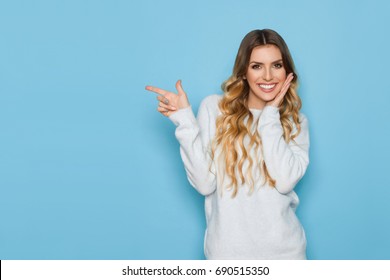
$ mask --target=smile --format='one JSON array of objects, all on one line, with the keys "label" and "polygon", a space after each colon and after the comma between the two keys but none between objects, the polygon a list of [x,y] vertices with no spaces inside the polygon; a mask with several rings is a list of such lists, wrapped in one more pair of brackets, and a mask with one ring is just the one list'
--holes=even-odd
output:
[{"label": "smile", "polygon": [[259,87],[266,90],[270,90],[274,88],[276,86],[276,82],[275,84],[258,84]]}]

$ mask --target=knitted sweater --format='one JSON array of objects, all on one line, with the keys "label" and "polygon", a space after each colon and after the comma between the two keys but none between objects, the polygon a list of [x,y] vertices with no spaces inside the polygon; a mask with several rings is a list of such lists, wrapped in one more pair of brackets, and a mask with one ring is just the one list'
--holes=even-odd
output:
[{"label": "knitted sweater", "polygon": [[257,129],[262,140],[263,152],[253,149],[249,152],[252,158],[263,158],[270,176],[276,181],[276,186],[272,187],[264,183],[261,172],[255,163],[252,167],[252,175],[255,180],[255,190],[250,194],[248,182],[239,186],[239,190],[234,199],[231,195],[232,190],[226,189],[230,182],[228,176],[216,175],[225,169],[224,163],[215,159],[211,164],[211,142],[214,137],[216,129],[216,118],[221,114],[218,105],[222,95],[211,95],[202,100],[196,120],[191,107],[179,110],[169,117],[177,127],[175,134],[180,144],[180,151],[189,182],[201,194],[205,196],[205,208],[207,227],[205,234],[204,251],[207,259],[306,259],[306,240],[304,231],[295,213],[299,200],[293,189],[304,174],[309,163],[309,145],[308,122],[304,115],[300,113],[301,132],[294,140],[288,143],[284,140],[278,107],[266,106],[262,110],[250,109],[254,118],[253,129]]}]

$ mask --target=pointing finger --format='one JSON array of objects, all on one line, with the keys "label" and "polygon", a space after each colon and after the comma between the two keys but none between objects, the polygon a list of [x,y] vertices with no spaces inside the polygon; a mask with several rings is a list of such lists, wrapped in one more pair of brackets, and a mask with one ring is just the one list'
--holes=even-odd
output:
[{"label": "pointing finger", "polygon": [[150,86],[146,86],[145,88],[146,90],[154,92],[161,95],[164,95],[170,92],[167,91],[156,87]]}]

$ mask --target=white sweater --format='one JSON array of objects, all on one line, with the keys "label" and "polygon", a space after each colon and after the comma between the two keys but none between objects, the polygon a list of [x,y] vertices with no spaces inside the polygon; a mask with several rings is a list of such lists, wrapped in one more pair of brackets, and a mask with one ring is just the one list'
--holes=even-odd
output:
[{"label": "white sweater", "polygon": [[249,195],[249,185],[240,185],[237,197],[231,198],[231,191],[225,187],[230,183],[229,179],[222,180],[220,176],[216,176],[216,170],[224,170],[224,166],[219,164],[217,160],[210,165],[211,142],[214,137],[216,129],[215,125],[216,119],[220,112],[218,104],[222,96],[218,95],[213,95],[204,99],[200,106],[197,119],[195,118],[191,107],[179,110],[169,117],[177,127],[175,133],[180,145],[180,151],[187,175],[192,186],[200,193],[205,196],[205,207],[207,226],[205,237],[204,251],[207,259],[306,259],[306,240],[304,231],[295,213],[299,200],[293,189],[304,174],[309,162],[309,145],[308,122],[304,115],[300,113],[301,133],[294,140],[287,144],[283,138],[283,132],[278,109],[268,105],[262,110],[250,109],[254,117],[254,129],[258,129],[263,145],[263,156],[259,151],[251,150],[251,156],[255,159],[255,153],[264,158],[268,171],[272,178],[276,180],[276,188],[263,183],[261,172],[254,166],[252,170],[255,181],[255,191]]}]

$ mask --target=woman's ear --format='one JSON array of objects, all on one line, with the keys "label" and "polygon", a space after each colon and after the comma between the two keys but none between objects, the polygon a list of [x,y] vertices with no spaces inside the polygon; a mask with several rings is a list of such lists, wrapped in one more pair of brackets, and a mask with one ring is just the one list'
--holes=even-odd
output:
[{"label": "woman's ear", "polygon": [[246,80],[246,76],[245,75],[241,78],[245,80]]}]

